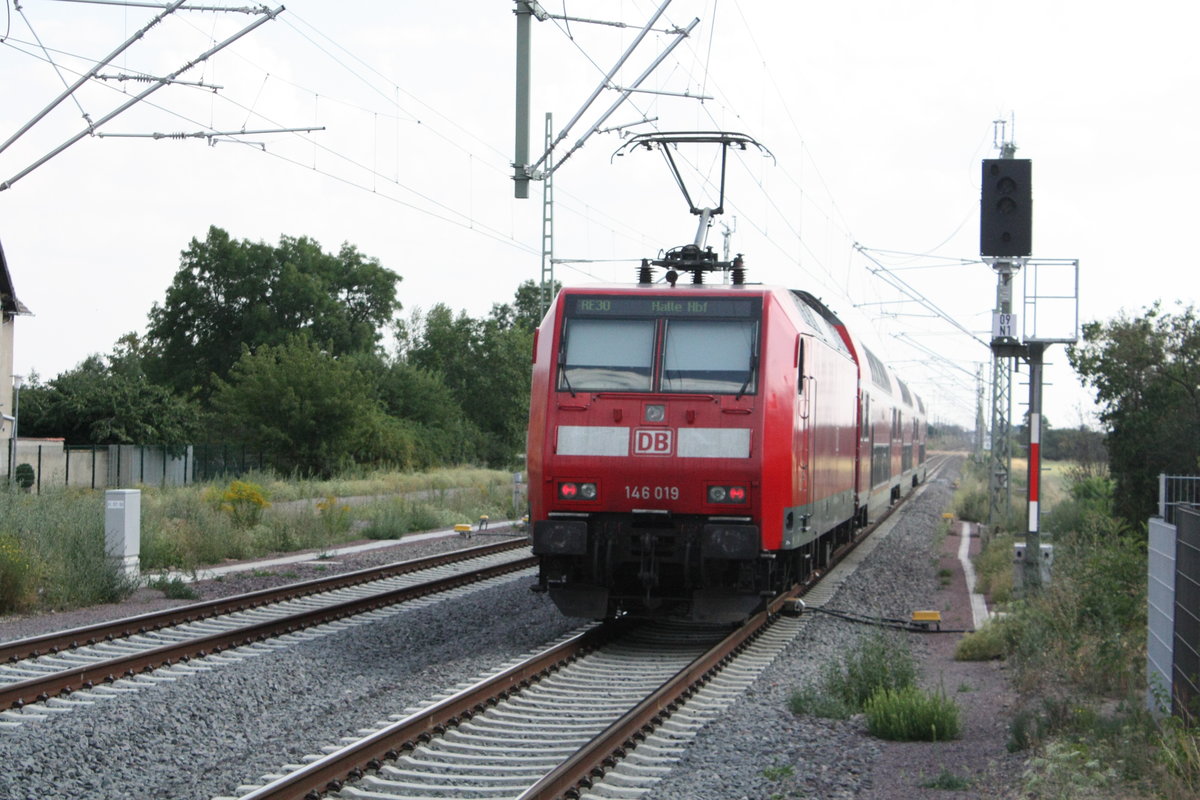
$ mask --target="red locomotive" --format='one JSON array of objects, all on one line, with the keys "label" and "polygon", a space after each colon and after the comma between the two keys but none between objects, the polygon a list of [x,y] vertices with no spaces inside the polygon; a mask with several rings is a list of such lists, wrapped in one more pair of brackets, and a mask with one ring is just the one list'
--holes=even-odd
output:
[{"label": "red locomotive", "polygon": [[[566,615],[599,618],[625,613],[721,621],[741,620],[772,595],[826,564],[833,549],[925,477],[925,423],[924,404],[818,300],[805,292],[745,283],[741,261],[717,262],[713,253],[693,243],[652,264],[668,267],[667,283],[652,283],[651,262],[643,262],[639,284],[566,288],[555,299],[536,335],[527,454],[533,550],[540,560],[539,586]],[[703,285],[703,275],[719,268],[732,274],[732,283]],[[676,283],[683,271],[693,274],[693,283]]]}]

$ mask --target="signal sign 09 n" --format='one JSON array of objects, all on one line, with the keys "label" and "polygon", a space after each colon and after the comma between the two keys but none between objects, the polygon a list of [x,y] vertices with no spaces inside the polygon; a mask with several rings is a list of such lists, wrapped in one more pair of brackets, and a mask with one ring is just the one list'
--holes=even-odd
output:
[{"label": "signal sign 09 n", "polygon": [[980,231],[980,255],[995,257],[1022,257],[1031,255],[1031,231],[1032,209],[1031,184],[1031,161],[1027,159],[989,159],[982,162]]}]

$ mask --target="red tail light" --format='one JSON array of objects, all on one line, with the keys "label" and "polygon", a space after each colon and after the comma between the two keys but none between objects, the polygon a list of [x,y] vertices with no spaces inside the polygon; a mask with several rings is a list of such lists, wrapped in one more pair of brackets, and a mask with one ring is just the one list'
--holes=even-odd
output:
[{"label": "red tail light", "polygon": [[558,499],[563,500],[592,501],[597,499],[598,495],[597,483],[589,482],[572,482],[558,483]]},{"label": "red tail light", "polygon": [[731,486],[713,485],[708,487],[707,492],[707,499],[709,503],[730,504],[739,504],[747,502],[747,494],[745,486]]}]

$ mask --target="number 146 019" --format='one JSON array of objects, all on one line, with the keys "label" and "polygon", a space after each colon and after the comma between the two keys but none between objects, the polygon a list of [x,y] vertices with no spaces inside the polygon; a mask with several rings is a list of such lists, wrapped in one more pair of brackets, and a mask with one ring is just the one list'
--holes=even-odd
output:
[{"label": "number 146 019", "polygon": [[627,499],[650,500],[678,500],[681,492],[677,486],[625,485],[625,495]]}]

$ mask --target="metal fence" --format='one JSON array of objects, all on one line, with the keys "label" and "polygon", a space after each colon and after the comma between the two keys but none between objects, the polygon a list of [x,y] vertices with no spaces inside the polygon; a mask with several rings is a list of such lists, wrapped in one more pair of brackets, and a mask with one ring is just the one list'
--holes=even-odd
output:
[{"label": "metal fence", "polygon": [[68,446],[57,440],[23,440],[16,443],[10,441],[7,463],[14,471],[19,464],[29,464],[33,469],[33,485],[28,489],[38,493],[46,489],[68,487],[89,488],[98,490],[150,486],[158,487],[179,486],[226,477],[238,477],[254,470],[262,470],[268,462],[264,453],[241,445],[227,444],[190,445],[182,448],[170,448],[154,445],[114,445]]},{"label": "metal fence", "polygon": [[1148,708],[1163,710],[1168,703],[1172,713],[1191,724],[1200,723],[1200,495],[1200,476],[1159,476],[1159,516],[1149,519],[1147,648]]},{"label": "metal fence", "polygon": [[1190,725],[1200,721],[1200,511],[1194,506],[1178,508],[1173,645],[1172,680],[1172,712]]},{"label": "metal fence", "polygon": [[1200,505],[1200,476],[1171,476],[1159,474],[1159,516],[1169,524],[1175,524],[1175,509],[1181,505]]}]

